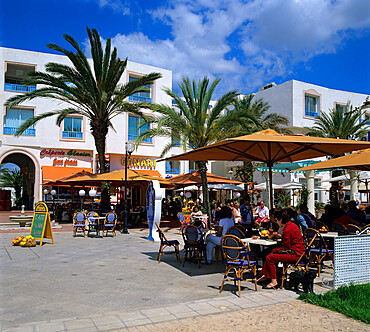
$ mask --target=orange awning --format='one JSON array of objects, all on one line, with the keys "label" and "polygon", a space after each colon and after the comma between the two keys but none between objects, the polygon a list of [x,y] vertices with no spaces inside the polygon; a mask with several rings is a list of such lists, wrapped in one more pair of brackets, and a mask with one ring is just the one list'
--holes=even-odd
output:
[{"label": "orange awning", "polygon": [[160,171],[154,170],[149,170],[143,169],[145,170],[140,169],[142,170],[135,170],[136,172],[143,173],[146,175],[148,175],[154,177],[158,177],[162,178],[162,175],[158,172]]},{"label": "orange awning", "polygon": [[73,167],[69,167],[47,166],[42,166],[42,174],[43,184],[45,184],[49,182],[54,182],[57,180],[71,175],[77,173],[84,171],[86,172],[93,173],[92,168]]}]

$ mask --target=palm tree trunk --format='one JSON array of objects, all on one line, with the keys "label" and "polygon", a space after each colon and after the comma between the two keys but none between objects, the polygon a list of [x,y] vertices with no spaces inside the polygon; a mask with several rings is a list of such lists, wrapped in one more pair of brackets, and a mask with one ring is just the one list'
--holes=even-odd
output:
[{"label": "palm tree trunk", "polygon": [[[335,206],[339,207],[338,193],[339,187],[339,181],[334,181],[336,182],[332,182],[331,185],[329,193],[329,198],[330,204]],[[335,177],[340,176],[344,173],[340,170],[335,170],[333,171],[332,172],[332,177]]]},{"label": "palm tree trunk", "polygon": [[[106,146],[106,142],[107,128],[105,131],[103,126],[94,127],[92,124],[92,132],[94,139],[96,148],[98,155],[99,169],[99,173],[106,173],[109,171],[107,168],[105,157]],[[101,198],[100,209],[102,212],[110,210],[110,201],[109,188],[106,187],[105,183],[101,183]]]},{"label": "palm tree trunk", "polygon": [[209,225],[212,221],[212,215],[210,209],[209,199],[209,195],[207,177],[207,162],[205,161],[197,161],[196,164],[200,173],[202,182],[203,194],[203,204],[206,209],[206,210],[208,217],[209,222],[208,223]]}]

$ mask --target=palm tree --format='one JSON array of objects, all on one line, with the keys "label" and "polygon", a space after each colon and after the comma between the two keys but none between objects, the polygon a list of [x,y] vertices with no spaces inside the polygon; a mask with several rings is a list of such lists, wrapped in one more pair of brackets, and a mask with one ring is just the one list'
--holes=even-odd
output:
[{"label": "palm tree", "polygon": [[270,107],[262,98],[254,100],[254,93],[241,99],[238,99],[233,102],[234,109],[231,116],[227,119],[230,125],[237,129],[236,134],[237,136],[250,134],[259,131],[267,129],[272,129],[280,133],[291,133],[291,131],[285,127],[290,123],[289,118],[283,115],[276,113],[267,113]]},{"label": "palm tree", "polygon": [[104,52],[102,47],[101,38],[96,30],[87,28],[87,32],[90,43],[93,64],[91,67],[86,56],[74,38],[68,35],[64,35],[64,39],[73,47],[74,51],[70,51],[54,44],[47,44],[48,48],[66,55],[71,62],[72,66],[51,62],[46,65],[46,72],[32,72],[23,83],[27,85],[44,85],[34,91],[9,98],[5,104],[9,109],[25,101],[40,98],[47,98],[64,102],[61,108],[40,114],[25,121],[18,129],[15,135],[19,136],[27,129],[39,121],[48,117],[57,116],[56,123],[59,127],[64,118],[72,114],[79,114],[89,119],[91,133],[94,139],[96,148],[99,158],[100,172],[104,173],[108,171],[105,160],[106,138],[110,126],[114,129],[111,122],[114,117],[124,112],[130,112],[141,115],[140,109],[148,107],[146,103],[131,103],[127,101],[128,97],[139,92],[148,92],[146,86],[162,76],[158,73],[152,73],[122,85],[118,84],[127,66],[127,57],[124,61],[117,57],[117,51],[116,47],[111,52],[111,38],[107,39]]},{"label": "palm tree", "polygon": [[322,137],[346,139],[349,137],[356,138],[360,138],[366,135],[369,130],[370,119],[361,120],[365,112],[358,108],[354,108],[348,100],[346,107],[341,107],[329,109],[329,113],[323,113],[316,118],[313,126],[310,130],[307,135],[311,136]]},{"label": "palm tree", "polygon": [[14,170],[12,171],[8,169],[0,169],[0,187],[10,187],[15,189],[15,195],[16,199],[15,200],[17,206],[19,206],[21,199],[21,191],[23,184],[23,175],[20,170]]},{"label": "palm tree", "polygon": [[[185,152],[189,148],[198,148],[206,146],[233,135],[233,130],[221,125],[224,119],[230,116],[230,112],[226,112],[228,106],[232,105],[237,96],[237,92],[233,90],[225,94],[218,99],[214,107],[210,107],[211,98],[217,85],[220,81],[219,77],[211,83],[207,77],[199,80],[198,85],[194,79],[192,83],[188,77],[184,77],[179,85],[183,97],[168,88],[163,90],[173,99],[174,108],[167,105],[152,105],[154,116],[146,118],[146,123],[152,124],[150,129],[138,137],[137,144],[150,137],[159,136],[166,137],[170,137],[171,141],[165,146],[161,154],[162,157],[174,147],[180,145]],[[204,205],[210,218],[209,201],[207,179],[207,161],[195,161],[202,179]]]},{"label": "palm tree", "polygon": [[[315,119],[313,127],[308,131],[307,135],[311,136],[322,137],[346,139],[349,138],[361,138],[366,135],[370,128],[370,119],[362,120],[363,116],[366,113],[360,108],[354,108],[348,100],[346,107],[340,107],[329,109],[329,113],[323,113]],[[339,182],[332,182],[332,185],[330,189],[330,199],[331,203],[336,205],[338,204],[337,191],[339,188]],[[332,171],[332,177],[340,176],[343,172],[339,170]],[[338,158],[339,155],[333,156]]]}]

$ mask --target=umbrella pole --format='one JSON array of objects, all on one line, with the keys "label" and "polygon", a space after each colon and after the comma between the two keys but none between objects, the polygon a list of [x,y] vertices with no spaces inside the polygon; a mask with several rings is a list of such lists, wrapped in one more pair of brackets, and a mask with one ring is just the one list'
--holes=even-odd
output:
[{"label": "umbrella pole", "polygon": [[272,178],[272,164],[270,163],[268,163],[269,172],[268,176],[269,175],[269,205],[270,205],[269,208],[272,209],[273,207],[273,195]]}]

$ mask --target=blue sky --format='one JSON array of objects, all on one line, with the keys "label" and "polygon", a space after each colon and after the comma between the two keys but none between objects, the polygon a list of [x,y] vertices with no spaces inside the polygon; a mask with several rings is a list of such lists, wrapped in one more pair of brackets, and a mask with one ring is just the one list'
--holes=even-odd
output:
[{"label": "blue sky", "polygon": [[120,57],[173,70],[174,89],[183,75],[198,79],[206,75],[211,78],[222,77],[217,94],[233,89],[246,94],[257,91],[258,87],[273,81],[278,84],[293,79],[304,81],[336,89],[370,94],[370,0],[253,0],[249,1],[229,0],[126,1],[122,0],[14,0],[0,2],[0,42],[1,46],[45,52],[50,52],[46,46],[49,42],[67,46],[62,37],[65,33],[72,35],[78,42],[86,46],[86,26],[97,29],[103,39],[111,37]]}]

